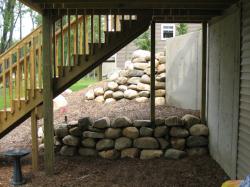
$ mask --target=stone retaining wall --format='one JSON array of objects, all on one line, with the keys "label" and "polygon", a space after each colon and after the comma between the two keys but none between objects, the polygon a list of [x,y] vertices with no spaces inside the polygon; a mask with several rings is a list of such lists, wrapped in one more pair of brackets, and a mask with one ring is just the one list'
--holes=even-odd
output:
[{"label": "stone retaining wall", "polygon": [[136,120],[132,122],[128,117],[119,117],[111,121],[108,117],[104,117],[93,122],[87,117],[78,120],[78,122],[71,122],[67,124],[60,124],[55,130],[55,149],[59,151],[61,155],[68,156],[73,156],[78,154],[82,156],[90,156],[94,157],[99,156],[103,158],[112,159],[123,158],[127,157],[132,158],[149,159],[161,157],[164,157],[168,159],[179,159],[189,155],[200,155],[207,154],[208,150],[208,129],[206,125],[200,124],[200,119],[192,115],[187,114],[181,118],[175,116],[169,117],[165,119],[161,118],[156,119],[156,128],[151,128],[150,120]]}]

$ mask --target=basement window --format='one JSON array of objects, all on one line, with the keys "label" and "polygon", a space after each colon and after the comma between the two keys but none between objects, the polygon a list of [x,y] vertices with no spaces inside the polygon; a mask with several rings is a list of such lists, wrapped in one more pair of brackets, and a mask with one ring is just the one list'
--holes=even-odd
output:
[{"label": "basement window", "polygon": [[161,24],[161,40],[167,40],[165,39],[175,37],[175,25],[173,24]]}]

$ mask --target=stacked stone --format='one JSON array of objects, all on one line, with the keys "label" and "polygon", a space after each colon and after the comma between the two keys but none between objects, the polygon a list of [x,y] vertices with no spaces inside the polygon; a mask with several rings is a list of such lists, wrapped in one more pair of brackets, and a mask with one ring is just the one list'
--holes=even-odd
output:
[{"label": "stacked stone", "polygon": [[[125,63],[125,69],[121,70],[119,74],[115,74],[111,76],[110,80],[105,87],[98,87],[94,89],[91,89],[86,93],[85,98],[87,101],[92,100],[99,102],[103,102],[108,103],[116,101],[124,98],[131,100],[135,100],[138,102],[148,102],[150,95],[150,78],[151,74],[150,69],[150,51],[136,50],[133,54],[132,60]],[[156,54],[156,59],[155,63],[156,69],[155,68],[156,76],[156,80],[155,84],[156,90],[156,96],[155,100],[157,105],[165,105],[165,97],[166,93],[165,86],[165,70],[166,58],[165,54],[162,52]]]},{"label": "stacked stone", "polygon": [[161,118],[156,119],[156,125],[153,129],[149,120],[135,120],[133,123],[128,117],[118,117],[112,121],[107,117],[103,117],[93,122],[87,117],[81,119],[77,122],[72,122],[68,124],[60,124],[55,130],[55,147],[60,150],[60,154],[66,156],[75,156],[77,153],[82,156],[90,156],[94,157],[99,156],[103,158],[112,159],[123,158],[127,157],[132,158],[149,159],[163,157],[163,156],[168,159],[179,159],[184,157],[187,155],[202,155],[207,154],[208,138],[208,129],[206,125],[200,124],[200,119],[192,115],[186,115],[181,118],[175,116],[169,117],[165,119]]}]

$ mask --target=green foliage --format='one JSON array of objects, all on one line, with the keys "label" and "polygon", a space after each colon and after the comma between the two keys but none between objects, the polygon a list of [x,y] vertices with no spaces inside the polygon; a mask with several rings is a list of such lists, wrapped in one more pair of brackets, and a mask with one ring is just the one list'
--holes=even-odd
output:
[{"label": "green foliage", "polygon": [[188,31],[188,27],[186,23],[180,23],[176,28],[178,32],[179,35],[183,35],[187,33]]},{"label": "green foliage", "polygon": [[148,30],[142,34],[136,39],[135,40],[135,44],[139,49],[146,50],[150,50],[151,48],[151,41],[150,30]]}]

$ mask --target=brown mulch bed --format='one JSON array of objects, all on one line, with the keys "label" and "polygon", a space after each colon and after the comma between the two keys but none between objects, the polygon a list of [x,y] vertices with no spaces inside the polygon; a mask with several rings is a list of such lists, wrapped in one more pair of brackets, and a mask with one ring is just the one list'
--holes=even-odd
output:
[{"label": "brown mulch bed", "polygon": [[[60,156],[56,157],[55,175],[52,177],[47,177],[44,173],[42,164],[39,172],[32,174],[31,169],[29,158],[24,161],[23,173],[29,182],[23,187],[39,186],[48,187],[52,186],[57,187],[119,187],[189,187],[219,187],[224,181],[228,179],[223,170],[209,156],[205,156],[197,158],[186,158],[178,161],[162,159],[147,160],[131,159],[122,159],[113,161],[99,158],[80,158],[82,157],[67,158]],[[9,180],[11,176],[11,163],[9,161],[0,167],[0,186],[9,186]]]}]

